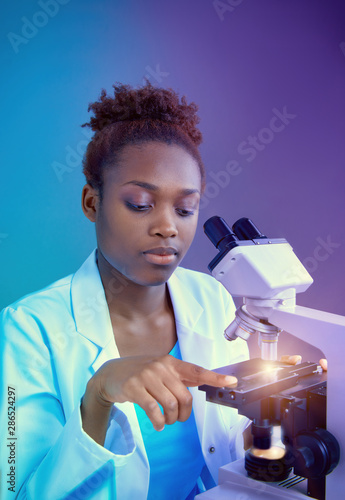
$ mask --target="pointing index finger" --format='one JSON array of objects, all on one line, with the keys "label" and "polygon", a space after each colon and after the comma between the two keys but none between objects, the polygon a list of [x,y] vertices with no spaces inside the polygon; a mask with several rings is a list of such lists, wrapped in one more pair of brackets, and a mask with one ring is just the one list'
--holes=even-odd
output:
[{"label": "pointing index finger", "polygon": [[183,366],[180,364],[179,370],[182,382],[188,387],[193,387],[201,385],[209,385],[215,387],[226,387],[233,386],[237,385],[237,378],[233,376],[226,375],[217,373],[213,371],[203,368],[197,365],[191,363],[183,362]]}]

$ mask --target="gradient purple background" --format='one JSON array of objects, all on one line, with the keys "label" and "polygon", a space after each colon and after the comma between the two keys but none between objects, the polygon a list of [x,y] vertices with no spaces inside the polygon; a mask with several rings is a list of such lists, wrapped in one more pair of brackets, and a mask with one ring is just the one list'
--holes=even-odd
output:
[{"label": "gradient purple background", "polygon": [[[345,190],[345,2],[333,0],[244,0],[231,10],[230,3],[223,15],[218,15],[211,0],[167,1],[112,1],[70,0],[25,44],[19,44],[17,54],[7,36],[10,32],[21,34],[25,17],[31,20],[41,8],[37,1],[21,1],[2,3],[1,57],[3,70],[2,91],[3,100],[1,157],[2,161],[0,244],[1,264],[0,307],[65,275],[75,271],[95,246],[94,229],[80,211],[80,193],[84,181],[78,160],[60,182],[51,166],[55,162],[66,164],[66,148],[82,148],[85,138],[79,125],[88,120],[87,104],[97,98],[102,87],[110,90],[115,81],[137,85],[147,76],[154,84],[173,88],[199,104],[204,141],[202,154],[209,173],[208,182],[232,160],[239,161],[240,174],[231,176],[229,184],[204,203],[196,238],[183,266],[207,272],[207,265],[216,252],[203,234],[202,223],[211,215],[220,214],[231,224],[240,217],[249,216],[269,237],[286,237],[301,260],[307,262],[315,283],[307,292],[298,297],[299,304],[344,315],[344,281],[345,237],[344,226]],[[284,109],[297,116],[250,162],[238,150],[239,144],[268,126],[274,109]],[[339,246],[329,251],[318,252],[319,242],[328,238]]]}]

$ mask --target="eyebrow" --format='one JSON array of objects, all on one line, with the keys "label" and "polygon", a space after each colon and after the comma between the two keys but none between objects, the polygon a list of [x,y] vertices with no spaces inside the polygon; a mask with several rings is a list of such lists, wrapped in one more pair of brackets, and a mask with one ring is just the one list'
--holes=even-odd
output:
[{"label": "eyebrow", "polygon": [[[147,190],[155,192],[159,190],[159,187],[153,184],[145,182],[139,181],[137,181],[133,180],[135,181],[130,181],[122,185],[125,185],[132,184],[141,187]],[[184,196],[190,195],[196,193],[200,194],[200,191],[197,189],[191,189],[187,188],[181,190],[181,194],[186,195]]]}]

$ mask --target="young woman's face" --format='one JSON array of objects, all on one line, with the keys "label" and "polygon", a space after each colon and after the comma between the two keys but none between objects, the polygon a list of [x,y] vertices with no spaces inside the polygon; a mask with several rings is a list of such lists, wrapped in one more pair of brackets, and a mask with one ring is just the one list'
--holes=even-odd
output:
[{"label": "young woman's face", "polygon": [[193,240],[197,224],[201,184],[200,170],[195,159],[181,147],[157,142],[149,142],[139,146],[131,145],[125,147],[120,156],[119,166],[107,170],[104,175],[103,200],[97,211],[95,220],[98,246],[104,257],[114,268],[131,281],[141,285],[158,285],[167,281],[186,253]]}]

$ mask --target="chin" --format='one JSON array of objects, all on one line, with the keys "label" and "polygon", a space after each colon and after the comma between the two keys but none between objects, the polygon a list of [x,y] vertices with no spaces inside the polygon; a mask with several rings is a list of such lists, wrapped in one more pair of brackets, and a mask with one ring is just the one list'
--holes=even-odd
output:
[{"label": "chin", "polygon": [[174,268],[168,267],[164,268],[161,265],[162,269],[151,271],[148,275],[140,277],[133,280],[138,284],[144,286],[159,286],[165,284],[169,279],[174,272],[177,266],[172,267]]}]

